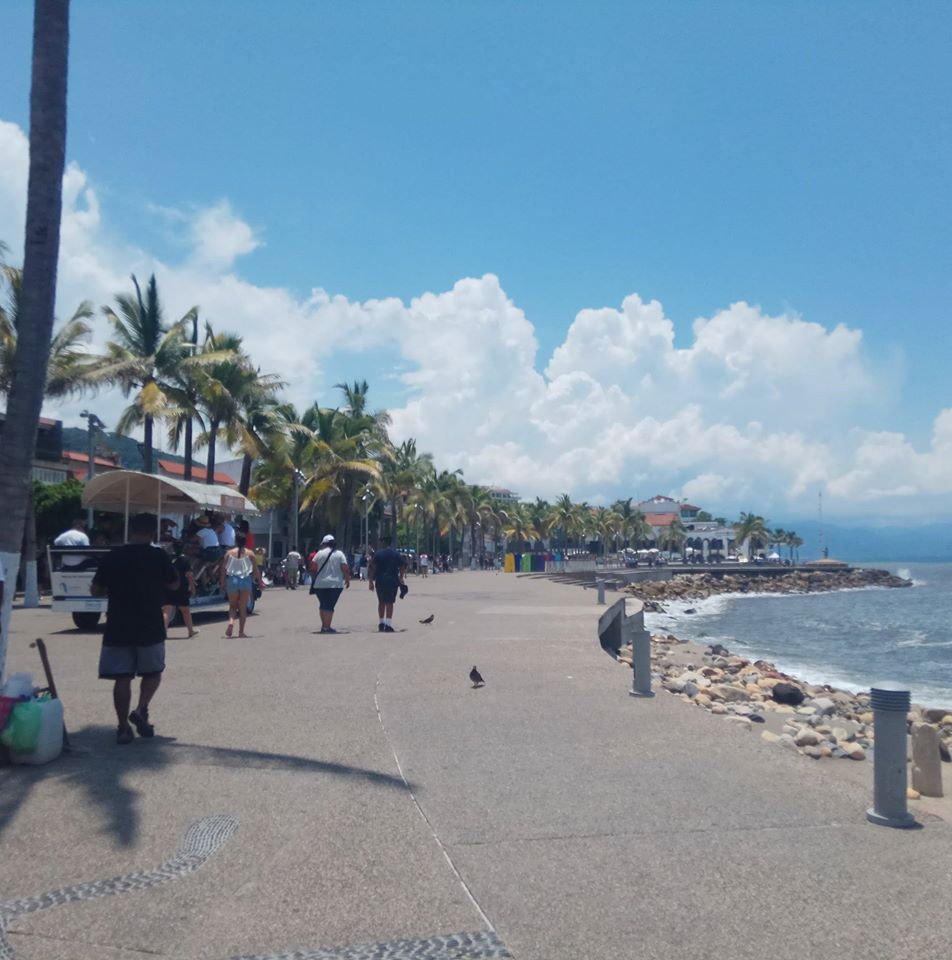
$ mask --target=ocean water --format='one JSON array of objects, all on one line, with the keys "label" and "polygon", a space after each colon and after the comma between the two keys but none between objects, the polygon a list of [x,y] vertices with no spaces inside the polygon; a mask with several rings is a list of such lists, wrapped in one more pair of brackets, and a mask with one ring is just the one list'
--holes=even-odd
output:
[{"label": "ocean water", "polygon": [[826,683],[855,692],[880,681],[891,680],[909,685],[913,701],[924,705],[952,707],[952,563],[869,563],[862,566],[880,567],[914,582],[911,588],[875,588],[802,595],[719,595],[705,600],[667,603],[666,614],[646,614],[646,624],[652,632],[670,632],[680,637],[704,643],[722,643],[734,653],[754,659],[763,658],[776,664],[779,669],[813,683]]}]

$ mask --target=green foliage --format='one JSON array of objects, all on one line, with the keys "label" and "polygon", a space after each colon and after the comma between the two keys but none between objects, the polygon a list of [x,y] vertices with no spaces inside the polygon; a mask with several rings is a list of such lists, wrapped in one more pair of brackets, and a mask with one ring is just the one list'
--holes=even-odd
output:
[{"label": "green foliage", "polygon": [[700,522],[710,522],[713,520],[712,516],[709,512],[702,510],[697,514],[695,519]]},{"label": "green foliage", "polygon": [[80,480],[71,479],[62,483],[49,485],[34,482],[34,489],[37,541],[38,545],[43,546],[69,527],[75,519],[83,514],[81,502],[83,484]]}]

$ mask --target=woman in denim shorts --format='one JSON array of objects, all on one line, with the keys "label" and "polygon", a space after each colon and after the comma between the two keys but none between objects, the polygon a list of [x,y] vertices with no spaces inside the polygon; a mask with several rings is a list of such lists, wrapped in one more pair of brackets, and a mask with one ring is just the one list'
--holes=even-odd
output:
[{"label": "woman in denim shorts", "polygon": [[236,546],[226,551],[222,560],[220,577],[222,590],[227,593],[229,601],[229,621],[225,636],[232,637],[236,613],[239,621],[239,637],[245,637],[245,627],[248,605],[253,587],[253,582],[257,582],[259,587],[263,589],[263,583],[255,554],[246,549],[246,537],[239,533],[236,537]]}]

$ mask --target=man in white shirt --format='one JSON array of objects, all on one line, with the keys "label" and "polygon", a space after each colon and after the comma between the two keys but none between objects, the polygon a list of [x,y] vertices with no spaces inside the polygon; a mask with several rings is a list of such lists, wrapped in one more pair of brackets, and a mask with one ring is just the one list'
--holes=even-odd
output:
[{"label": "man in white shirt", "polygon": [[222,517],[215,526],[215,530],[218,537],[219,544],[225,549],[230,549],[236,546],[235,534],[235,530],[231,523]]},{"label": "man in white shirt", "polygon": [[[80,517],[75,519],[71,527],[56,537],[53,542],[54,547],[90,547],[90,540],[85,531],[86,524],[85,519]],[[86,559],[86,555],[73,556],[65,555],[62,560],[63,567],[72,568],[80,566]]]},{"label": "man in white shirt", "polygon": [[300,567],[303,559],[300,553],[293,548],[288,554],[285,561],[286,579],[285,588],[295,590],[298,584]]}]

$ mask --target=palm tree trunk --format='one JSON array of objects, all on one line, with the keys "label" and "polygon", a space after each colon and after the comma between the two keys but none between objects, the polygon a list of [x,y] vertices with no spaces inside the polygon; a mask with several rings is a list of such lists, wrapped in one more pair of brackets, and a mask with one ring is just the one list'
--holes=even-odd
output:
[{"label": "palm tree trunk", "polygon": [[145,473],[149,474],[153,473],[153,417],[147,414],[144,419],[144,435],[143,468]]},{"label": "palm tree trunk", "polygon": [[246,453],[243,456],[242,468],[239,485],[239,491],[243,496],[247,496],[250,486],[251,474],[253,461],[251,456]]},{"label": "palm tree trunk", "polygon": [[24,608],[37,608],[39,604],[39,595],[37,569],[37,551],[34,486],[30,484],[23,543],[23,562]]},{"label": "palm tree trunk", "polygon": [[187,416],[185,420],[184,435],[184,480],[188,481],[192,481],[193,465],[192,445],[193,439],[193,422],[191,416]]},{"label": "palm tree trunk", "polygon": [[214,484],[214,480],[216,453],[216,440],[220,424],[220,420],[214,419],[209,422],[209,444],[206,471],[206,484]]},{"label": "palm tree trunk", "polygon": [[37,427],[44,391],[54,315],[62,204],[62,184],[65,156],[67,107],[66,99],[69,37],[69,0],[35,0],[30,115],[30,154],[21,305],[16,356],[13,367],[4,428],[4,441],[0,448],[0,501],[5,506],[0,516],[0,561],[10,576],[0,614],[0,679],[4,674],[9,621],[14,591],[13,579],[18,568],[29,493]]}]

